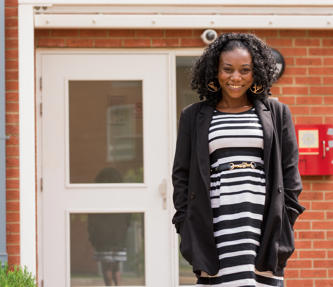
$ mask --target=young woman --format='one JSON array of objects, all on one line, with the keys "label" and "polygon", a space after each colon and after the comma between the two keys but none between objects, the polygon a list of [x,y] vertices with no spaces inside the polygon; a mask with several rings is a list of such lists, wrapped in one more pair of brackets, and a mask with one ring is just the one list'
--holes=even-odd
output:
[{"label": "young woman", "polygon": [[198,278],[197,286],[283,286],[283,271],[287,261],[294,249],[293,226],[297,216],[305,210],[298,202],[298,196],[302,189],[301,179],[298,170],[298,148],[290,112],[287,106],[273,99],[269,99],[271,85],[274,81],[275,63],[271,51],[262,40],[251,34],[241,33],[225,33],[208,46],[193,68],[192,88],[198,92],[201,101],[185,108],[181,114],[172,176],[174,188],[174,203],[176,211],[173,220],[177,231],[181,236],[180,252],[191,265]]}]

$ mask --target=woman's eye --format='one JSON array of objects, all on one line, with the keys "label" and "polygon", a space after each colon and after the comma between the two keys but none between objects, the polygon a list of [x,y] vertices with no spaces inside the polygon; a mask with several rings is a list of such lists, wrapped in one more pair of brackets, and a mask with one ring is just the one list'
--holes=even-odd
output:
[{"label": "woman's eye", "polygon": [[249,69],[244,69],[240,71],[242,72],[240,73],[245,74],[249,73],[252,71]]},{"label": "woman's eye", "polygon": [[229,73],[233,71],[229,68],[223,68],[223,71]]}]

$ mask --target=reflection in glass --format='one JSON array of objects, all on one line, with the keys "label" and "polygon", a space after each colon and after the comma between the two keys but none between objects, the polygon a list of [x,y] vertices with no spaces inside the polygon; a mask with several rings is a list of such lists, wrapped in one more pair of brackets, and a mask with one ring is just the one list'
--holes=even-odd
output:
[{"label": "reflection in glass", "polygon": [[130,286],[145,285],[145,280],[144,238],[144,218],[142,213],[78,213],[70,215],[70,251],[71,273],[71,287],[86,286]]},{"label": "reflection in glass", "polygon": [[[180,56],[176,58],[176,78],[177,100],[177,117],[178,121],[182,109],[188,105],[195,102],[199,101],[199,98],[196,92],[192,91],[190,86],[191,80],[191,68],[197,57],[189,56]],[[179,252],[179,285],[195,285],[196,281],[196,278],[189,263],[184,259]]]},{"label": "reflection in glass", "polygon": [[127,183],[132,182],[143,183],[143,128],[142,105],[142,81],[91,81],[69,80],[69,145],[70,183]]}]

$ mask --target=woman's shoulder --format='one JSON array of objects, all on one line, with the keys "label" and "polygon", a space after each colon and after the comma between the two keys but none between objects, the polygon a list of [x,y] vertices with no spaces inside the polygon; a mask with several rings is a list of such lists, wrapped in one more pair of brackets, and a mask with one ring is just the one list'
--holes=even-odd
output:
[{"label": "woman's shoulder", "polygon": [[197,102],[190,104],[183,108],[182,113],[186,115],[194,114],[200,111],[204,106],[209,105],[205,102],[207,101],[201,101]]}]

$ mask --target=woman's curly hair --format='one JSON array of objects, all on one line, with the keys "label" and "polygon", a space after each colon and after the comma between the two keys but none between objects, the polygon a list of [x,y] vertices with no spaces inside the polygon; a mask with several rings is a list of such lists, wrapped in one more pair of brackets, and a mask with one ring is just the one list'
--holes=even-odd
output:
[{"label": "woman's curly hair", "polygon": [[262,86],[263,90],[260,94],[255,94],[248,89],[247,93],[249,100],[253,100],[255,97],[264,98],[271,95],[270,89],[274,81],[275,81],[276,63],[270,48],[260,39],[253,34],[245,33],[225,33],[220,35],[217,39],[206,48],[204,52],[194,65],[192,71],[192,75],[191,88],[198,92],[200,100],[206,99],[208,104],[215,107],[222,98],[222,93],[220,89],[216,92],[213,92],[207,88],[208,83],[213,81],[217,87],[219,85],[217,79],[220,56],[222,52],[231,51],[237,48],[246,49],[250,54],[252,58],[253,70],[253,82],[259,86]]}]

